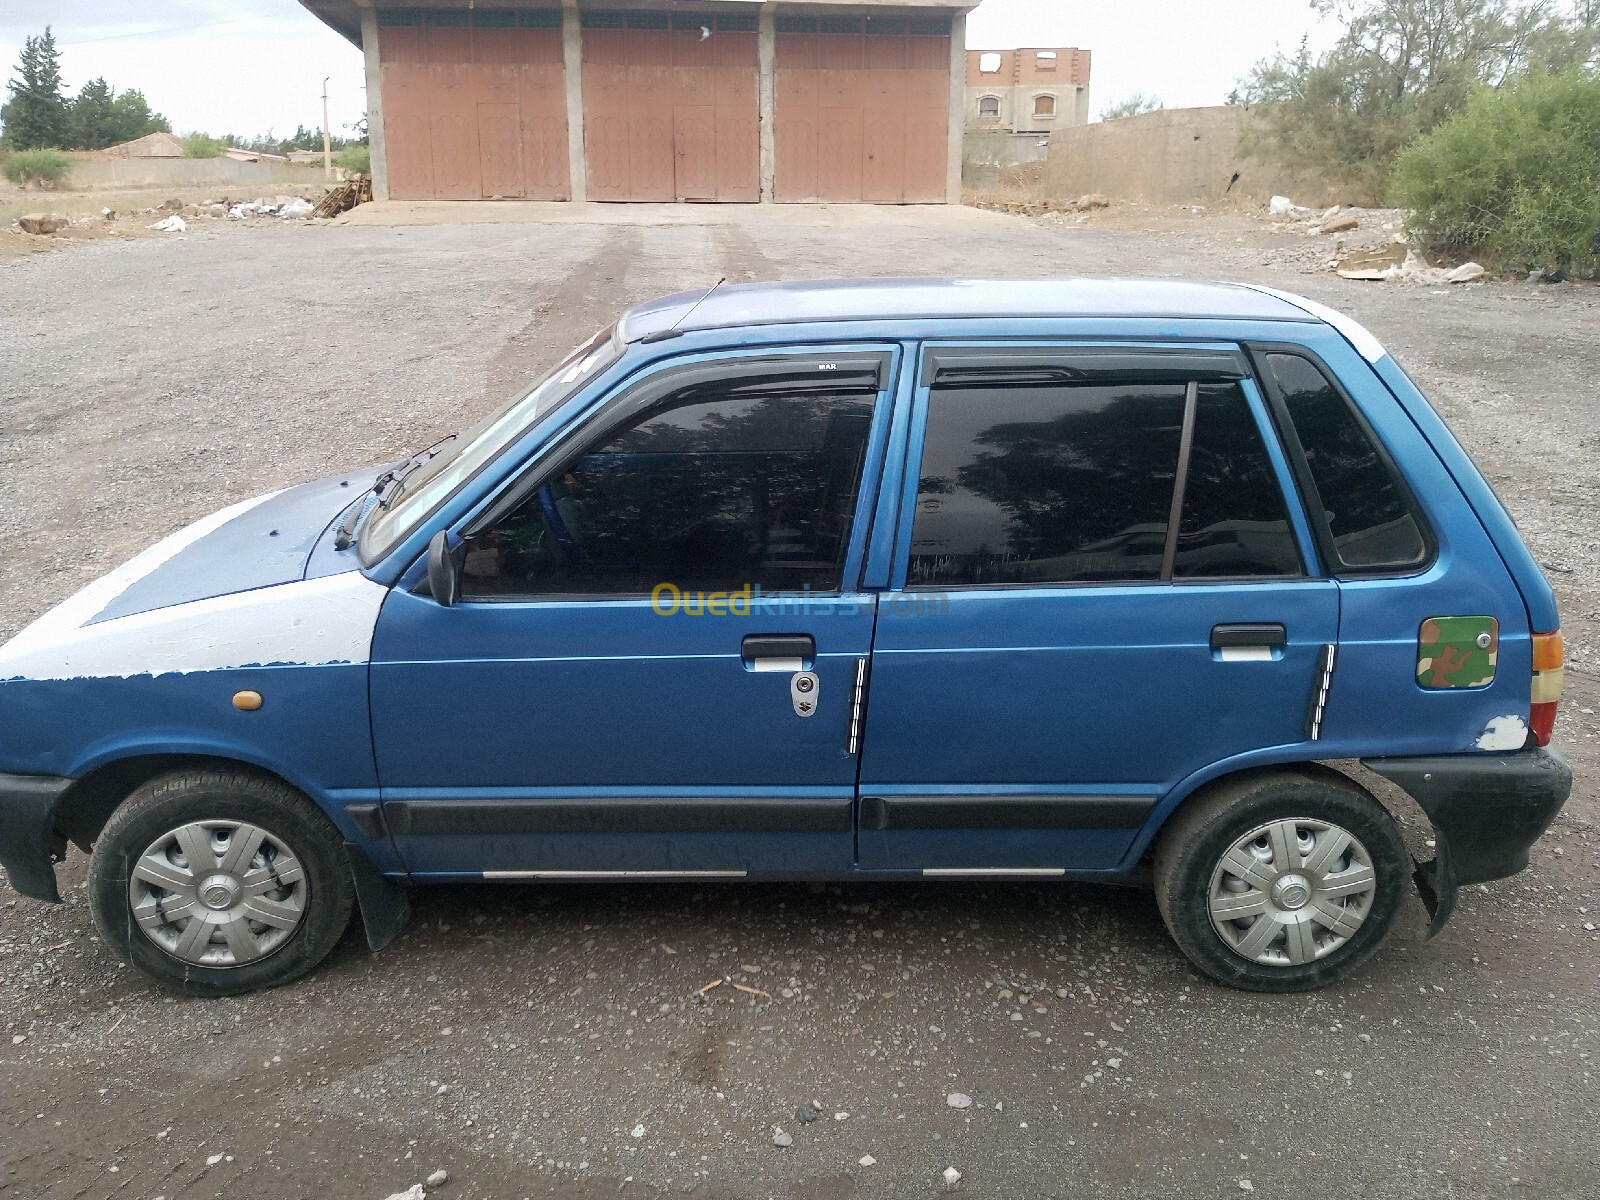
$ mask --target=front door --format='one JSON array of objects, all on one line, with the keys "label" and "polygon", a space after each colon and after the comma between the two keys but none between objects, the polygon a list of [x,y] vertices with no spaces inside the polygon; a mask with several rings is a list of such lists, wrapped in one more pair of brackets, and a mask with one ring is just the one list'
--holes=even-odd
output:
[{"label": "front door", "polygon": [[868,349],[838,354],[768,355],[657,372],[610,403],[592,435],[524,474],[466,534],[461,601],[447,608],[403,585],[394,589],[377,622],[371,679],[374,733],[385,821],[409,870],[420,874],[493,877],[810,875],[847,872],[853,863],[853,699],[871,643],[874,601],[854,588],[865,532],[856,512],[875,485],[892,352]]},{"label": "front door", "polygon": [[1215,762],[1314,737],[1319,674],[1338,627],[1337,585],[1308,573],[1311,549],[1302,517],[1286,500],[1287,467],[1241,355],[1226,348],[1038,347],[994,351],[950,346],[925,353],[912,428],[926,428],[906,472],[899,558],[889,591],[880,597],[861,776],[859,853],[862,869],[917,869],[929,874],[1056,874],[1116,867],[1159,799],[1184,777]]}]

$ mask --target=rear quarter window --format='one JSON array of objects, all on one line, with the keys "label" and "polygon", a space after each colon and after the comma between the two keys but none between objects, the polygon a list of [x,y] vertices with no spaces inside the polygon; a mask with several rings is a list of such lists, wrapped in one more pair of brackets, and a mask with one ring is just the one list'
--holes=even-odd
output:
[{"label": "rear quarter window", "polygon": [[1337,574],[1374,574],[1412,570],[1427,562],[1431,549],[1414,497],[1345,395],[1314,362],[1299,355],[1267,352],[1264,356],[1267,380],[1287,416],[1300,447],[1315,495],[1307,497],[1314,521],[1319,508]]}]

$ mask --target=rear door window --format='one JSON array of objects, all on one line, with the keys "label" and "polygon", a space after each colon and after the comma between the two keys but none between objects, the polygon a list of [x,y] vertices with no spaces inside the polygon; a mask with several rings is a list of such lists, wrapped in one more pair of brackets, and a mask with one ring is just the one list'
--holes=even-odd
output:
[{"label": "rear door window", "polygon": [[1369,574],[1413,570],[1429,558],[1430,546],[1412,493],[1344,395],[1315,363],[1296,354],[1266,353],[1265,359],[1267,382],[1290,421],[1315,492],[1308,507],[1321,512],[1329,548],[1339,574]]},{"label": "rear door window", "polygon": [[948,386],[936,379],[930,395],[912,535],[908,585],[926,587],[1165,581],[1175,579],[1299,576],[1304,570],[1282,495],[1254,414],[1237,380],[1177,381],[1166,367],[1141,380],[1136,369],[1123,377],[1078,383],[1013,358],[989,380],[981,369],[962,370]]}]

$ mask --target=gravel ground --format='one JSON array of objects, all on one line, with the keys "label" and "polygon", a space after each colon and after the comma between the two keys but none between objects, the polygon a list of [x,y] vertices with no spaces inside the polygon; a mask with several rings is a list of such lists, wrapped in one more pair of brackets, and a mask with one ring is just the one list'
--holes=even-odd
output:
[{"label": "gravel ground", "polygon": [[42,906],[0,887],[0,1197],[384,1197],[447,1169],[433,1196],[534,1198],[979,1196],[1588,1197],[1600,1192],[1595,1051],[1600,1025],[1600,835],[1594,779],[1600,752],[1600,532],[1592,477],[1600,442],[1600,289],[1584,285],[1417,288],[1302,274],[1304,236],[1242,217],[1109,215],[1082,226],[974,215],[777,224],[753,210],[717,210],[701,226],[209,227],[173,239],[88,243],[0,267],[0,637],[170,529],[251,493],[397,455],[462,425],[631,301],[716,279],[894,274],[1161,273],[1267,281],[1349,310],[1386,340],[1484,465],[1561,592],[1573,663],[1558,733],[1579,774],[1577,793],[1520,877],[1469,892],[1444,935],[1426,943],[1415,903],[1386,951],[1348,983],[1308,996],[1265,998],[1216,989],[1185,967],[1146,893],[1038,884],[442,889],[420,892],[409,932],[376,957],[353,935],[315,976],[282,991],[221,1001],[178,1000],[147,987],[93,939],[76,853],[61,871],[67,903]]}]

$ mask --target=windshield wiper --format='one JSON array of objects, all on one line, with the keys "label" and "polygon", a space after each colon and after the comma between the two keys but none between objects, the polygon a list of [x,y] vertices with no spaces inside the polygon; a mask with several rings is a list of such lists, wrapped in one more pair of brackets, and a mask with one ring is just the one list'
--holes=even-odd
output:
[{"label": "windshield wiper", "polygon": [[[399,494],[407,477],[429,460],[447,443],[459,435],[452,432],[413,456],[403,465],[388,469],[379,475],[350,511],[335,531],[334,549],[342,552],[355,541],[355,534],[361,520],[373,507],[386,508]],[[367,503],[366,497],[370,495],[376,496],[378,502],[375,506]]]}]

